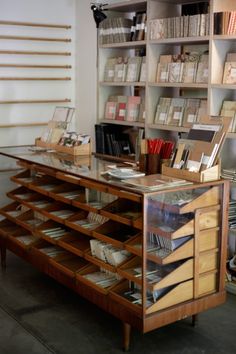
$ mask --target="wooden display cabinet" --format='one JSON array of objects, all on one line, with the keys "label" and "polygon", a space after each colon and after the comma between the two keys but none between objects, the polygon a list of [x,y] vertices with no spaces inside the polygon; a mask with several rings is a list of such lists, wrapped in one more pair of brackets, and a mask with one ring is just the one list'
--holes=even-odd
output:
[{"label": "wooden display cabinet", "polygon": [[[122,321],[124,329],[124,350],[129,348],[130,328],[135,327],[144,333],[190,316],[194,319],[198,313],[221,304],[225,301],[225,292],[224,288],[227,238],[229,185],[227,181],[222,180],[145,193],[137,189],[129,188],[126,184],[100,174],[107,168],[104,162],[94,159],[94,167],[88,172],[84,173],[80,170],[69,173],[62,164],[57,170],[48,164],[47,153],[19,154],[20,148],[4,148],[0,153],[24,162],[24,171],[11,179],[19,184],[17,188],[7,194],[14,201],[0,210],[4,218],[0,223],[0,241],[2,266],[6,266],[6,249],[10,250],[53,278],[75,291]],[[89,210],[85,196],[89,194],[89,189],[98,191],[100,196],[106,194],[105,207]],[[83,197],[77,206],[73,199],[69,202],[57,196],[63,192],[79,191]],[[72,210],[74,214],[64,218],[53,215],[52,211]],[[50,200],[50,205],[43,208],[37,207],[37,202]],[[45,194],[44,181],[56,186]],[[88,225],[79,221],[89,219]],[[37,178],[36,184],[28,178]],[[95,254],[91,244],[97,249]],[[48,172],[42,174],[43,169]],[[58,154],[58,166],[60,158]]]}]

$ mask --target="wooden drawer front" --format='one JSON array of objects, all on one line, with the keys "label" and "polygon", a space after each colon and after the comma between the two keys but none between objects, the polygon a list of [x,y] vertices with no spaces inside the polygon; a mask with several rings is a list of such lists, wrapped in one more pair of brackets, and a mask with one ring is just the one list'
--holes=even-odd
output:
[{"label": "wooden drawer front", "polygon": [[[190,280],[179,284],[173,288],[164,295],[158,299],[155,303],[146,310],[146,314],[150,314],[157,311],[170,307],[189,300],[193,299],[193,280]],[[199,276],[198,290],[199,289],[198,293],[198,297],[211,293],[216,291],[216,276],[215,272]]]},{"label": "wooden drawer front", "polygon": [[12,222],[7,219],[2,219],[4,220],[0,221],[0,237],[3,238],[8,237],[8,235],[16,231],[17,227],[18,228],[15,223]]}]

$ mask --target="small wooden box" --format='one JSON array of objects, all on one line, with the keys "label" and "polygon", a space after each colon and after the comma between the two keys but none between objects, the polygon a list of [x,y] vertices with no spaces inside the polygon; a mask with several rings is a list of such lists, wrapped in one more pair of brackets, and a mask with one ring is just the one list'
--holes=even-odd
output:
[{"label": "small wooden box", "polygon": [[64,146],[56,144],[52,144],[41,141],[40,137],[35,140],[35,145],[41,147],[43,147],[55,150],[59,152],[60,152],[76,156],[81,155],[91,155],[92,149],[92,145],[90,141],[88,144],[83,144],[79,146],[71,147]]},{"label": "small wooden box", "polygon": [[220,164],[218,164],[210,168],[200,172],[191,172],[187,170],[182,169],[178,169],[166,166],[164,163],[162,166],[162,174],[171,177],[183,179],[197,183],[202,182],[214,181],[220,179]]}]

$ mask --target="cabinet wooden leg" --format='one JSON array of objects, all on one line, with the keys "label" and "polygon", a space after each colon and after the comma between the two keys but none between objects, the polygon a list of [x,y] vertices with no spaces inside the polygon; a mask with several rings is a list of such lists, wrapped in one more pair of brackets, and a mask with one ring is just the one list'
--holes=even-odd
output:
[{"label": "cabinet wooden leg", "polygon": [[1,266],[4,270],[6,267],[6,247],[2,246],[0,247],[1,253]]},{"label": "cabinet wooden leg", "polygon": [[123,322],[123,349],[125,352],[129,351],[130,347],[130,340],[131,326],[130,324]]},{"label": "cabinet wooden leg", "polygon": [[198,322],[198,314],[194,314],[196,315],[192,315],[192,326],[195,327],[197,326]]}]

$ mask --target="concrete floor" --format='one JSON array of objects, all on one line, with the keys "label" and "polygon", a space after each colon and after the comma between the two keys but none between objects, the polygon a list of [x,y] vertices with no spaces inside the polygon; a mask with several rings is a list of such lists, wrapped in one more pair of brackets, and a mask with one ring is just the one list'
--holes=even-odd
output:
[{"label": "concrete floor", "polygon": [[[51,353],[64,354],[115,354],[122,353],[121,346],[121,338],[122,328],[120,322],[111,316],[35,269],[9,252],[7,260],[7,268],[5,272],[0,270],[0,354],[47,354]],[[236,354],[236,296],[228,295],[227,301],[223,306],[204,312],[199,317],[198,327],[193,328],[190,324],[190,319],[181,321],[144,335],[133,329],[131,343],[131,353],[140,354],[168,354]]]}]

